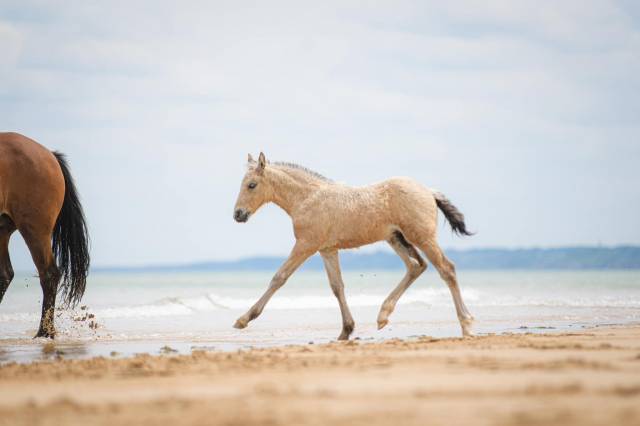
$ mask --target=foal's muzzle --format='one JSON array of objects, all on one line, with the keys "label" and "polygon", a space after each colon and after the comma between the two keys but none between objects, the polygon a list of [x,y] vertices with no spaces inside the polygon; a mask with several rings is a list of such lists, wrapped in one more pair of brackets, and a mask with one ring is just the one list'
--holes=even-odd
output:
[{"label": "foal's muzzle", "polygon": [[247,221],[250,215],[250,213],[244,209],[236,209],[234,213],[234,218],[237,222],[242,223]]}]

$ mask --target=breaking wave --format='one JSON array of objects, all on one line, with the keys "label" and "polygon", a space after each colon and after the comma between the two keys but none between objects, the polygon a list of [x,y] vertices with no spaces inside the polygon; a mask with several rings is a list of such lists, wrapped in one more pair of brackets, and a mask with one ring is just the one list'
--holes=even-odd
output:
[{"label": "breaking wave", "polygon": [[[239,297],[225,296],[213,293],[190,297],[173,297],[163,298],[148,304],[102,307],[90,309],[99,319],[146,318],[176,316],[186,316],[201,312],[209,312],[223,310],[233,310],[244,311],[253,305],[258,298],[259,293],[252,297]],[[468,288],[463,290],[463,297],[468,307],[531,307],[604,308],[608,307],[623,308],[640,308],[640,297],[604,297],[596,295],[581,297],[566,293],[560,296],[551,294],[534,296],[499,294]],[[276,295],[268,304],[268,310],[338,309],[338,304],[334,296],[330,293],[323,295],[306,295],[286,296]],[[453,304],[449,290],[445,287],[437,288],[418,289],[407,292],[399,301],[398,305],[449,306]],[[350,307],[379,307],[388,294],[377,293],[375,294],[347,294],[347,300]],[[0,313],[0,322],[17,322],[38,321],[40,312],[28,312]]]}]

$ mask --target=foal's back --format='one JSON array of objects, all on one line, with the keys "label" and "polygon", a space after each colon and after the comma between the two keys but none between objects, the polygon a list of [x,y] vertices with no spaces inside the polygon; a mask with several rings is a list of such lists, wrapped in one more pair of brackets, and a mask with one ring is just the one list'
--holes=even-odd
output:
[{"label": "foal's back", "polygon": [[436,204],[431,190],[412,179],[403,177],[398,177],[362,187],[353,187],[341,184],[329,183],[320,188],[315,196],[310,198],[300,210],[293,215],[294,226],[298,229],[313,233],[315,238],[321,239],[328,248],[353,248],[383,240],[387,240],[394,231],[415,227],[415,222],[436,221]]}]

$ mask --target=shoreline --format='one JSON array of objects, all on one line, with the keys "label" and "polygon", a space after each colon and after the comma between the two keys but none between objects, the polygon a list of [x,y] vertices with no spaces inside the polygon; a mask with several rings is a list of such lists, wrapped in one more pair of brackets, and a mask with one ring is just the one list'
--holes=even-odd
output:
[{"label": "shoreline", "polygon": [[189,355],[154,356],[140,355],[129,358],[45,361],[28,364],[11,363],[0,366],[0,385],[5,391],[0,402],[0,425],[45,424],[151,424],[175,422],[181,424],[322,424],[388,424],[390,418],[398,424],[481,424],[524,425],[561,423],[567,425],[638,424],[640,418],[640,324],[544,333],[521,333],[481,336],[467,339],[422,337],[407,340],[393,339],[380,342],[356,341],[250,349],[231,352],[195,350]]},{"label": "shoreline", "polygon": [[[26,364],[67,360],[89,360],[94,358],[123,359],[145,354],[151,356],[174,355],[188,355],[195,351],[220,352],[228,353],[239,351],[266,349],[274,349],[312,344],[321,345],[335,343],[336,339],[331,337],[335,331],[331,328],[324,336],[308,339],[290,334],[256,339],[255,334],[243,336],[237,334],[233,336],[217,334],[208,336],[176,336],[120,338],[116,337],[72,338],[67,336],[53,340],[42,338],[3,339],[0,343],[0,367],[12,363]],[[361,324],[358,330],[361,334],[365,328],[365,336],[357,336],[350,339],[360,344],[380,344],[392,340],[401,340],[410,342],[425,338],[438,339],[460,338],[457,332],[457,323],[452,321],[447,327],[433,330],[430,334],[409,333],[405,330],[398,335],[396,327],[406,325],[395,323],[381,334],[375,324]],[[605,327],[617,327],[640,326],[636,319],[622,322],[595,324],[574,324],[534,325],[505,328],[499,327],[493,328],[484,326],[482,331],[478,331],[475,337],[480,337],[520,334],[553,334],[578,332]]]}]

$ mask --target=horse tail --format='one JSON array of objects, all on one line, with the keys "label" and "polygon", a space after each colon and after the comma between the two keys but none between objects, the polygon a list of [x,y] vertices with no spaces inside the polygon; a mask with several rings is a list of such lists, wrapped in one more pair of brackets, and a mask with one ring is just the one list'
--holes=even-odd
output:
[{"label": "horse tail", "polygon": [[54,228],[52,240],[53,252],[62,277],[59,289],[67,306],[75,306],[81,299],[85,290],[87,277],[90,264],[88,228],[75,184],[70,172],[65,156],[58,152],[53,152],[61,168],[65,183],[65,191],[64,202]]},{"label": "horse tail", "polygon": [[468,231],[464,220],[464,215],[453,205],[449,199],[445,197],[442,193],[435,191],[433,194],[438,207],[443,213],[450,225],[454,233],[459,235],[470,236],[475,234]]}]

